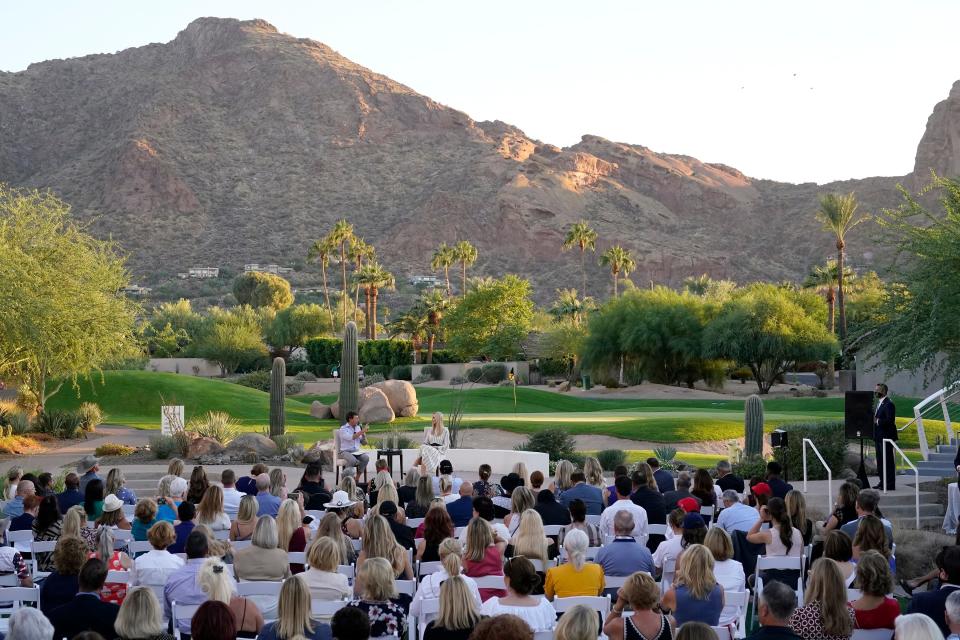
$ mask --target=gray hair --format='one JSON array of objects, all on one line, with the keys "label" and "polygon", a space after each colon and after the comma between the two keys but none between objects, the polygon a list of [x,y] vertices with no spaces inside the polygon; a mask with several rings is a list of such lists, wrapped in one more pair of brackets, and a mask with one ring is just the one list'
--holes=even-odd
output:
[{"label": "gray hair", "polygon": [[731,469],[731,465],[729,461],[725,459],[723,459],[717,462],[716,467],[718,471],[722,471],[729,472]]},{"label": "gray hair", "polygon": [[13,640],[50,640],[54,633],[54,627],[46,617],[38,609],[25,607],[17,610],[9,619],[9,630],[6,638]]},{"label": "gray hair", "polygon": [[676,484],[678,491],[681,487],[688,489],[691,485],[691,481],[689,473],[686,471],[679,472],[677,477]]},{"label": "gray hair", "polygon": [[251,538],[251,545],[265,549],[274,549],[279,547],[279,538],[278,531],[275,519],[269,515],[259,516]]},{"label": "gray hair", "polygon": [[862,489],[857,496],[857,504],[863,512],[873,513],[876,509],[880,500],[880,492],[874,489]]},{"label": "gray hair", "polygon": [[955,624],[960,624],[960,590],[956,590],[951,592],[946,601],[946,612],[950,623]]},{"label": "gray hair", "polygon": [[722,492],[722,500],[726,502],[735,503],[739,502],[740,499],[738,494],[735,490],[729,489]]},{"label": "gray hair", "polygon": [[181,477],[174,477],[170,483],[170,487],[171,497],[174,498],[182,497],[186,492],[188,488],[188,481]]},{"label": "gray hair", "polygon": [[420,473],[417,468],[413,467],[406,474],[404,480],[404,486],[412,487],[416,487],[418,481],[420,477]]},{"label": "gray hair", "polygon": [[615,514],[613,523],[614,525],[614,531],[616,535],[622,535],[626,536],[631,535],[635,525],[633,514],[629,510],[622,509]]},{"label": "gray hair", "polygon": [[796,592],[790,587],[782,582],[771,581],[765,585],[760,595],[761,602],[766,604],[772,616],[776,619],[782,621],[788,620],[796,608],[797,602]]},{"label": "gray hair", "polygon": [[586,561],[586,550],[589,545],[589,539],[586,533],[579,529],[573,529],[568,532],[564,538],[563,547],[571,563],[577,571],[581,571]]},{"label": "gray hair", "polygon": [[255,480],[256,488],[258,492],[267,491],[271,488],[271,480],[269,474],[259,474]]},{"label": "gray hair", "polygon": [[896,620],[895,625],[895,640],[940,640],[943,635],[936,623],[927,615],[920,613],[913,613],[899,616]]}]

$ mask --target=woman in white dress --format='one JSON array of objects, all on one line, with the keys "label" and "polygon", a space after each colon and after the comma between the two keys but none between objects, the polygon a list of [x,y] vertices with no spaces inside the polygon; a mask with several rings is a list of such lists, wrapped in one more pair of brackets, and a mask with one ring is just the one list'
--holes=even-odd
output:
[{"label": "woman in white dress", "polygon": [[442,413],[436,411],[432,418],[432,426],[424,432],[424,441],[420,448],[419,458],[413,464],[421,466],[421,475],[433,476],[450,447],[450,437],[448,428],[444,426]]}]

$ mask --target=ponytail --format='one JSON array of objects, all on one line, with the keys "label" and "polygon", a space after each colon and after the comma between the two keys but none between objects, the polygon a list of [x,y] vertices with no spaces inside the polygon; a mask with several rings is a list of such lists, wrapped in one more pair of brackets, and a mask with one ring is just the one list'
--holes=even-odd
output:
[{"label": "ponytail", "polygon": [[779,531],[780,540],[788,553],[791,551],[793,544],[792,534],[793,526],[789,513],[787,512],[784,500],[780,498],[771,498],[767,504],[767,508],[772,520],[776,521]]},{"label": "ponytail", "polygon": [[457,576],[461,574],[462,570],[462,561],[461,557],[463,552],[462,546],[458,540],[454,538],[445,538],[439,546],[438,553],[441,559],[442,564],[448,576]]}]

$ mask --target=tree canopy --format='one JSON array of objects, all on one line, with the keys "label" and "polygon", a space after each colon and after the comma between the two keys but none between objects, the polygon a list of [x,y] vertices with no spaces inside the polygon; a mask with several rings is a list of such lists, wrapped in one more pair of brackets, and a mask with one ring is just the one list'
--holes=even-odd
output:
[{"label": "tree canopy", "polygon": [[239,276],[234,280],[233,291],[239,305],[249,305],[257,308],[266,307],[278,310],[286,308],[292,304],[294,298],[288,281],[278,275],[260,272],[248,272]]},{"label": "tree canopy", "polygon": [[297,304],[278,311],[266,326],[265,337],[267,341],[274,349],[278,349],[302,347],[308,339],[332,332],[332,328],[329,321],[329,315],[324,308],[316,304]]},{"label": "tree canopy", "polygon": [[530,282],[513,275],[507,275],[502,278],[480,283],[473,287],[446,316],[444,323],[449,336],[446,346],[464,358],[483,355],[493,359],[504,359],[514,357],[522,350],[521,342],[528,334],[533,317],[534,305],[530,297]]}]

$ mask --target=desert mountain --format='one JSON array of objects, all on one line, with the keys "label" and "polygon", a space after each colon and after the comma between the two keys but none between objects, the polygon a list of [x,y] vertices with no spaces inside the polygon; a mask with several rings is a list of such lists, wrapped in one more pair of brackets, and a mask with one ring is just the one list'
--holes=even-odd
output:
[{"label": "desert mountain", "polygon": [[[469,238],[481,251],[476,273],[520,272],[536,281],[540,299],[551,298],[555,286],[577,286],[577,255],[559,252],[565,227],[583,216],[595,222],[603,248],[616,241],[634,250],[641,264],[633,280],[674,282],[699,272],[729,278],[797,278],[831,253],[829,238],[813,220],[819,192],[856,190],[867,211],[899,203],[894,185],[912,177],[871,178],[827,185],[789,184],[751,178],[732,168],[585,135],[578,144],[562,149],[540,141],[503,122],[479,122],[345,58],[323,44],[282,34],[266,22],[205,18],[194,21],[170,43],[148,45],[110,54],[38,63],[19,73],[0,73],[0,180],[16,185],[50,188],[73,204],[78,216],[95,218],[94,230],[117,239],[130,254],[130,265],[139,280],[156,283],[192,266],[238,267],[247,262],[290,263],[304,258],[308,245],[342,216],[350,219],[398,276],[428,273],[431,250],[440,242]],[[918,150],[915,174],[960,172],[960,88],[956,85],[947,100],[936,106]],[[853,264],[869,266],[876,246],[866,232],[850,244]],[[604,271],[594,265],[594,296],[609,287]]]}]

